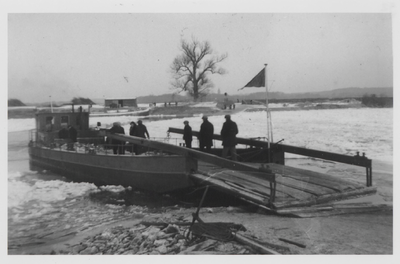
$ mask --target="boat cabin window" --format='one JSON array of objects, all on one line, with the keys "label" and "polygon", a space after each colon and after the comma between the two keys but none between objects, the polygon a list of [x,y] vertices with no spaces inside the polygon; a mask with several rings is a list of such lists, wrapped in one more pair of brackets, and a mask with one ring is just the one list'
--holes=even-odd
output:
[{"label": "boat cabin window", "polygon": [[67,126],[69,123],[69,116],[61,116],[61,126]]},{"label": "boat cabin window", "polygon": [[46,131],[52,131],[54,123],[54,119],[53,116],[47,116],[46,119]]}]

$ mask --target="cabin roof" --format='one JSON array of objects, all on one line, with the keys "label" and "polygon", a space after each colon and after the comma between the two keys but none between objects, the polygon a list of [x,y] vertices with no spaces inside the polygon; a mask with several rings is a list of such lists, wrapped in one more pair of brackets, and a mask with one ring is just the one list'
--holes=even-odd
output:
[{"label": "cabin roof", "polygon": [[103,100],[134,100],[138,99],[135,97],[131,97],[133,98],[106,98]]},{"label": "cabin roof", "polygon": [[78,115],[80,114],[89,115],[89,112],[83,111],[84,112],[77,111],[75,110],[74,112],[70,111],[59,112],[43,111],[37,112],[36,115],[52,115],[56,116],[61,115]]}]

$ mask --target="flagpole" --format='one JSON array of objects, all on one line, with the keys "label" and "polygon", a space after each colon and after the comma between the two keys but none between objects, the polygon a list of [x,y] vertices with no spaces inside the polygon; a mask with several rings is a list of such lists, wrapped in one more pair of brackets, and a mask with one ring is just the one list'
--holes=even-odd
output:
[{"label": "flagpole", "polygon": [[267,113],[267,132],[268,152],[268,162],[272,161],[271,160],[271,155],[270,151],[271,143],[273,142],[272,123],[271,116],[269,108],[268,95],[268,88],[267,69],[267,65],[269,64],[264,64],[265,68],[263,69],[243,87],[240,90],[244,89],[246,87],[265,87],[266,91],[266,104],[265,102]]},{"label": "flagpole", "polygon": [[270,137],[270,129],[269,114],[268,97],[268,91],[267,66],[269,64],[264,64],[265,66],[264,71],[265,79],[266,97],[266,103],[267,121],[267,133],[268,151],[268,162],[270,162],[270,143],[271,138]]}]

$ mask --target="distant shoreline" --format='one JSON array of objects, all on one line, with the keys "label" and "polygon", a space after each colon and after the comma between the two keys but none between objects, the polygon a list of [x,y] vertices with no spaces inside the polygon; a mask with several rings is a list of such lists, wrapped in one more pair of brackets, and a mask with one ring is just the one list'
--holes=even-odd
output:
[{"label": "distant shoreline", "polygon": [[[237,112],[234,110],[225,110],[214,107],[198,107],[178,106],[176,107],[157,107],[151,110],[149,115],[173,115],[178,113],[183,116],[202,114],[213,115],[221,113],[222,114],[228,111]],[[272,107],[268,109],[271,111],[288,111],[311,110],[341,109],[368,108],[375,108],[373,107],[367,107],[360,104],[333,104],[325,104],[307,105],[299,106],[277,107]],[[34,118],[36,111],[36,107],[14,107],[16,108],[8,107],[8,119],[19,119]],[[250,112],[262,111],[266,111],[266,109],[263,105],[259,105],[243,104],[238,103],[236,109],[250,107],[244,110]],[[392,107],[375,107],[378,108],[394,108]],[[121,112],[120,115],[124,115]]]}]

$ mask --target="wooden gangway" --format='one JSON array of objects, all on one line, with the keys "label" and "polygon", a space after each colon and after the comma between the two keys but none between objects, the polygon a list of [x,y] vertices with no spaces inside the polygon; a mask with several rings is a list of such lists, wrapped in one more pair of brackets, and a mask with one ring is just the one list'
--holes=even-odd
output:
[{"label": "wooden gangway", "polygon": [[[367,158],[364,152],[362,155],[358,152],[353,156],[306,148],[288,145],[282,143],[283,139],[277,142],[269,144],[265,141],[259,140],[259,138],[244,138],[236,137],[237,144],[245,146],[250,146],[250,148],[256,148],[263,151],[264,157],[264,162],[281,164],[285,165],[285,153],[300,155],[309,157],[357,166],[364,167],[366,170],[366,186],[372,186],[372,160]],[[183,129],[175,128],[170,127],[168,131],[170,133],[182,134],[184,133]],[[221,136],[215,133],[212,138],[215,140],[222,140]],[[199,137],[199,131],[192,131],[193,136]],[[244,158],[243,161],[247,161]]]},{"label": "wooden gangway", "polygon": [[376,188],[349,181],[343,180],[333,176],[325,174],[273,163],[254,163],[236,162],[197,150],[131,136],[106,133],[109,137],[119,140],[123,140],[152,149],[189,157],[198,163],[197,170],[190,171],[188,175],[197,186],[209,186],[215,189],[238,197],[260,207],[278,214],[306,217],[339,213],[370,210],[377,210],[376,206],[369,204],[335,205],[334,202],[362,196],[368,196],[376,193]]},{"label": "wooden gangway", "polygon": [[[369,203],[340,205],[333,204],[338,201],[343,201],[362,196],[369,196],[376,193],[376,187],[370,187],[354,182],[343,180],[333,176],[325,174],[273,163],[264,164],[265,167],[275,173],[275,181],[273,185],[274,189],[271,189],[271,183],[264,178],[262,173],[258,172],[245,172],[226,169],[221,167],[202,162],[199,162],[199,167],[198,172],[191,175],[198,184],[208,184],[219,190],[242,198],[261,207],[279,214],[306,217],[320,215],[376,210],[378,207]],[[260,164],[253,164],[256,167]]]}]

